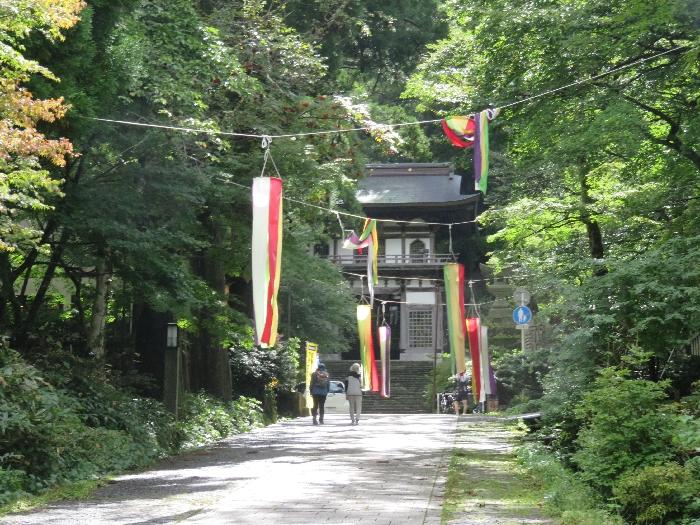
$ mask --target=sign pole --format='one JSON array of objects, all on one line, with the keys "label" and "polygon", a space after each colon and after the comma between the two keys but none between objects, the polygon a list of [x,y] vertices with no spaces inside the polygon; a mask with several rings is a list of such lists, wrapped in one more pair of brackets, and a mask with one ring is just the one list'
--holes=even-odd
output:
[{"label": "sign pole", "polygon": [[526,306],[530,301],[530,294],[527,290],[520,288],[515,290],[513,298],[518,305],[513,313],[513,319],[516,324],[516,328],[521,329],[521,350],[524,360],[524,354],[526,347],[525,332],[532,318],[532,311]]}]

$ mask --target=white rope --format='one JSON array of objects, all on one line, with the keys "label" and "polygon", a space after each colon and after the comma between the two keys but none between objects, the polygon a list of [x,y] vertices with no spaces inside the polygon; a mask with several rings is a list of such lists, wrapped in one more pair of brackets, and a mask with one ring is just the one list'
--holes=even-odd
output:
[{"label": "white rope", "polygon": [[688,50],[692,48],[684,46],[678,46],[674,48],[649,57],[643,58],[633,62],[593,76],[585,79],[575,81],[569,84],[534,95],[523,99],[499,106],[498,109],[501,110],[530,101],[576,86],[584,84],[622,70],[627,69],[631,67],[660,57],[673,52],[685,49]]},{"label": "white rope", "polygon": [[[282,197],[288,201],[322,210],[337,216],[341,215],[364,220],[368,219],[368,217],[343,211],[317,205],[286,196]],[[372,219],[378,222],[399,223],[422,225],[428,225],[445,226],[469,224],[478,222],[476,219],[474,220],[446,223],[438,222],[417,222],[408,220],[390,219]],[[217,180],[226,184],[233,185],[245,189],[250,190],[250,187],[240,183],[226,179],[218,178]]]},{"label": "white rope", "polygon": [[[79,116],[82,118],[103,122],[141,127],[146,127],[177,131],[249,138],[265,139],[269,140],[277,138],[291,138],[344,133],[360,131],[371,131],[381,129],[391,129],[399,127],[437,123],[442,119],[421,120],[391,124],[384,123],[352,128],[281,134],[260,134],[224,131],[217,130],[140,122],[104,118]],[[603,77],[680,50],[689,50],[693,47],[678,46],[672,49],[644,58],[585,79],[578,80],[560,87],[545,91],[529,97],[502,105],[498,107],[489,109],[493,111],[498,111],[531,101],[572,87],[584,84]]]},{"label": "white rope", "polygon": [[[399,280],[420,280],[441,282],[445,279],[435,278],[431,278],[420,276],[411,277],[388,275],[378,275],[377,279],[392,280],[390,279]],[[519,279],[521,278],[537,276],[539,274],[528,274],[526,275],[520,275],[516,277],[511,276],[509,277],[497,277],[478,279],[473,279],[470,281],[474,283],[479,282],[488,282],[500,279]],[[359,277],[365,275],[351,272],[342,271],[343,274]]]},{"label": "white rope", "polygon": [[[406,301],[390,300],[381,300],[381,302],[386,303],[396,304],[417,305],[417,304],[429,306],[435,306],[430,304],[411,302]],[[487,301],[479,303],[464,303],[464,306],[470,306],[477,307],[483,305],[490,304],[501,300],[496,298],[495,300]],[[446,306],[446,303],[438,303],[438,306]]]}]

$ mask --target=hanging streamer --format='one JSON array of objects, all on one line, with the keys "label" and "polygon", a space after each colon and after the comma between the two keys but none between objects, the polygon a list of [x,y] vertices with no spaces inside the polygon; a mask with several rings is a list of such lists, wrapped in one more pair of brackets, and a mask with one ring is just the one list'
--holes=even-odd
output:
[{"label": "hanging streamer", "polygon": [[365,221],[362,232],[359,236],[353,231],[345,240],[342,248],[357,250],[367,247],[368,251],[367,262],[367,276],[370,299],[370,304],[373,304],[374,298],[374,285],[378,285],[378,248],[379,246],[376,220],[367,218]]},{"label": "hanging streamer", "polygon": [[274,346],[277,338],[278,313],[277,298],[280,280],[281,268],[282,226],[282,182],[281,178],[258,177],[253,180],[252,192],[253,214],[252,243],[252,281],[256,339],[258,344],[264,348]]},{"label": "hanging streamer", "polygon": [[481,394],[480,353],[480,346],[481,332],[480,328],[481,322],[480,318],[476,317],[470,317],[465,319],[469,343],[472,366],[472,391],[475,402],[478,402]]},{"label": "hanging streamer", "polygon": [[485,194],[487,189],[489,162],[489,140],[488,123],[496,117],[498,113],[498,109],[488,109],[475,114],[475,146],[473,159],[474,167],[475,189],[481,191]]},{"label": "hanging streamer", "polygon": [[475,142],[475,138],[476,126],[474,118],[470,116],[448,116],[441,120],[442,127],[444,132],[454,146],[461,148],[468,148],[473,146]]},{"label": "hanging streamer", "polygon": [[491,368],[489,359],[488,340],[488,327],[482,325],[480,328],[480,343],[479,347],[480,377],[481,390],[479,396],[479,402],[482,403],[486,401],[486,396],[492,394],[493,392],[491,388],[490,375]]},{"label": "hanging streamer", "polygon": [[391,328],[385,324],[378,328],[378,336],[380,348],[381,378],[381,385],[380,396],[383,398],[390,398],[390,356],[391,334]]},{"label": "hanging streamer", "polygon": [[449,263],[444,266],[444,277],[448,324],[448,329],[452,367],[453,374],[462,372],[466,372],[465,353],[465,325],[463,321],[465,317],[464,302],[464,265],[457,263]]},{"label": "hanging streamer", "polygon": [[360,345],[360,350],[362,369],[362,389],[365,390],[379,391],[379,381],[375,358],[372,334],[372,327],[371,314],[372,310],[370,305],[363,304],[357,306],[357,314],[358,330]]},{"label": "hanging streamer", "polygon": [[313,406],[313,399],[310,392],[311,374],[318,368],[318,347],[316,343],[307,342],[306,345],[305,378],[305,400],[307,409],[311,409]]}]

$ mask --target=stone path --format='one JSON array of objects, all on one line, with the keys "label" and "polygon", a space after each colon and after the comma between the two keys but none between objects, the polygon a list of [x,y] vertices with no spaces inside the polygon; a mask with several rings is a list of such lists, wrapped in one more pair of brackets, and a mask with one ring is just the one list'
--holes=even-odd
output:
[{"label": "stone path", "polygon": [[447,525],[550,525],[552,521],[543,517],[540,507],[541,494],[531,486],[533,481],[518,471],[513,451],[514,429],[503,424],[503,419],[486,416],[460,416],[455,441],[455,455],[453,459],[457,467],[450,473],[447,498],[444,502],[448,515]]},{"label": "stone path", "polygon": [[226,440],[211,448],[177,457],[146,472],[121,476],[113,483],[97,491],[89,501],[59,503],[35,512],[1,518],[0,523],[56,525],[61,524],[111,524],[148,525],[178,523],[193,524],[279,525],[308,524],[439,525],[445,477],[454,439],[455,416],[425,415],[373,415],[365,417],[357,427],[350,426],[346,415],[329,415],[324,426],[312,427],[308,418],[285,422]]}]

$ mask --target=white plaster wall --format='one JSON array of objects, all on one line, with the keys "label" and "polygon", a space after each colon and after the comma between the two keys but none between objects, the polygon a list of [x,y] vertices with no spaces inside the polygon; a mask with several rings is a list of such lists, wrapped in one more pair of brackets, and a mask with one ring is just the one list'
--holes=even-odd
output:
[{"label": "white plaster wall", "polygon": [[399,238],[387,238],[385,241],[385,255],[401,255],[402,251],[402,240]]},{"label": "white plaster wall", "polygon": [[420,304],[431,305],[435,304],[435,291],[414,291],[406,290],[406,301],[409,306],[415,304]]}]

